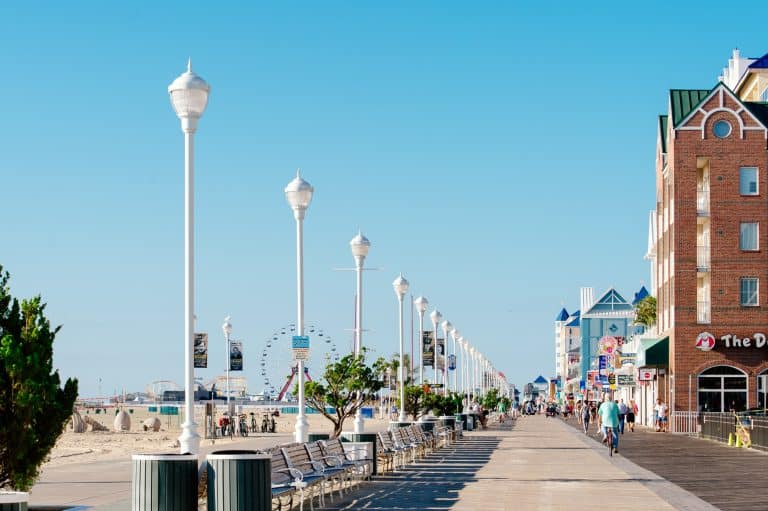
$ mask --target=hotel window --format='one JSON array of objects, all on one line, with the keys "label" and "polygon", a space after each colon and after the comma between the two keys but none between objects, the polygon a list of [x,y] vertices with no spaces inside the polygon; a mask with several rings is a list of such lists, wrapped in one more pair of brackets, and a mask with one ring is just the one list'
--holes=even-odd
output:
[{"label": "hotel window", "polygon": [[755,222],[745,222],[740,224],[740,249],[744,251],[756,251],[759,249],[758,240],[759,229],[758,228],[759,224]]},{"label": "hotel window", "polygon": [[740,195],[758,195],[758,169],[755,167],[740,167]]},{"label": "hotel window", "polygon": [[758,408],[768,408],[768,369],[757,376]]},{"label": "hotel window", "polygon": [[745,410],[747,406],[747,378],[745,373],[733,367],[727,366],[716,366],[703,371],[698,377],[698,410],[702,412],[728,412],[732,410],[739,411]]},{"label": "hotel window", "polygon": [[740,302],[742,306],[758,306],[758,279],[751,277],[744,277],[740,279]]}]

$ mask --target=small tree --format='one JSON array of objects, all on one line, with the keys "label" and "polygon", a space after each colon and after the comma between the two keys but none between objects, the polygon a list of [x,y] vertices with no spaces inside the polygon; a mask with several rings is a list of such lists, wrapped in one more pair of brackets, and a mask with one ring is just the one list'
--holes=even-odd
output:
[{"label": "small tree", "polygon": [[[414,421],[417,420],[422,413],[425,405],[425,401],[427,394],[422,386],[414,385],[407,385],[405,389],[405,396],[406,404],[405,409],[406,413],[412,417]],[[399,397],[397,402],[399,407],[402,405],[400,404]]]},{"label": "small tree", "polygon": [[498,395],[498,389],[492,387],[483,397],[481,401],[482,406],[487,410],[492,410],[496,409],[500,399]]},{"label": "small tree", "polygon": [[21,302],[11,297],[8,284],[9,274],[0,267],[0,487],[26,491],[34,484],[39,468],[55,444],[72,412],[77,395],[77,380],[68,379],[62,390],[58,371],[52,370],[53,342],[60,328],[51,329],[49,321],[44,316],[45,305],[39,296]]},{"label": "small tree", "polygon": [[[377,360],[372,367],[365,366],[364,353],[357,356],[350,354],[343,357],[337,362],[328,364],[323,375],[323,381],[313,381],[305,383],[305,396],[307,403],[331,421],[334,425],[332,437],[336,438],[342,433],[344,421],[349,417],[355,415],[357,411],[364,403],[367,396],[376,392],[381,388],[382,384],[378,377],[386,363],[383,359]],[[333,412],[329,412],[328,407],[333,408]]]},{"label": "small tree", "polygon": [[657,318],[657,302],[655,297],[651,296],[647,296],[637,304],[635,323],[644,325],[650,327],[656,324]]}]

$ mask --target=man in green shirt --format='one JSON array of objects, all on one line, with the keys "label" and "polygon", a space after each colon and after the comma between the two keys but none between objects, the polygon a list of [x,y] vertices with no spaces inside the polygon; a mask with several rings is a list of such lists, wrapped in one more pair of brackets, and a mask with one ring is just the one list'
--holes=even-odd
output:
[{"label": "man in green shirt", "polygon": [[611,399],[609,394],[605,395],[604,402],[599,406],[598,413],[600,421],[600,426],[603,436],[603,442],[605,442],[607,438],[607,433],[606,428],[608,427],[612,428],[612,444],[615,452],[618,452],[618,438],[619,416],[619,409],[617,404]]}]

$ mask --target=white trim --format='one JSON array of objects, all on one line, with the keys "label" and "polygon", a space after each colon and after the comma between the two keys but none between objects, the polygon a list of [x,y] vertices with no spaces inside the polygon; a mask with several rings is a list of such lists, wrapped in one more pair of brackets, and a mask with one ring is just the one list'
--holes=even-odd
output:
[{"label": "white trim", "polygon": [[133,461],[186,461],[193,460],[197,461],[198,457],[194,454],[135,454],[131,456]]},{"label": "white trim", "polygon": [[[702,130],[702,138],[704,138],[704,126],[708,117],[713,113],[719,111],[728,111],[734,114],[739,121],[741,129],[740,138],[743,138],[743,132],[747,129],[756,130],[760,129],[764,130],[768,140],[768,128],[747,109],[744,108],[744,104],[737,96],[726,89],[722,81],[716,87],[708,96],[701,100],[699,104],[704,104],[711,99],[714,95],[715,90],[719,93],[721,106],[707,113],[701,125],[697,128],[681,126],[690,121],[692,117],[696,115],[702,107],[699,107],[693,110],[684,118],[680,122],[681,127],[672,127],[673,131],[682,130]],[[734,110],[724,107],[724,93],[727,91],[729,96],[737,102],[741,108],[739,114],[743,109],[758,125],[758,127],[753,127],[745,128],[741,117]],[[670,111],[671,109],[671,99],[670,101]]]},{"label": "white trim", "polygon": [[2,491],[0,494],[0,504],[28,503],[29,499],[29,493],[25,492]]},{"label": "white trim", "polygon": [[[704,128],[709,117],[713,114],[719,112],[728,112],[734,115],[737,119],[739,124],[740,130],[740,138],[743,139],[744,126],[743,121],[740,116],[735,113],[732,109],[724,107],[719,107],[712,110],[707,113],[702,121],[700,128],[702,132],[702,139],[706,138],[705,137],[705,132]],[[730,132],[728,136],[730,136]]]},{"label": "white trim", "polygon": [[210,454],[206,456],[207,460],[258,460],[271,459],[271,456],[267,454]]}]

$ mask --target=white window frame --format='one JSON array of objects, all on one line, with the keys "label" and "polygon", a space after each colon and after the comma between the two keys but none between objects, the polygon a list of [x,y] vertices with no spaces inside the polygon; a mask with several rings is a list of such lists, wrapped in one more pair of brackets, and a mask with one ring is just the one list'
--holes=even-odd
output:
[{"label": "white window frame", "polygon": [[[740,167],[739,178],[739,191],[741,196],[759,196],[759,171],[758,167],[748,167]],[[744,193],[742,190],[742,186],[744,182],[744,175],[745,171],[754,171],[755,192],[753,194],[752,192]]]},{"label": "white window frame", "polygon": [[[749,252],[759,251],[759,222],[740,222],[739,241],[739,246],[740,250],[745,251],[751,251]],[[755,243],[754,247],[745,248],[744,244],[743,233],[744,226],[754,225],[755,233],[754,239]]]},{"label": "white window frame", "polygon": [[[754,307],[759,306],[759,278],[755,277],[740,277],[740,305],[744,307]],[[755,289],[754,293],[755,303],[745,303],[743,299],[744,295],[744,284],[748,281],[755,281]]]}]

